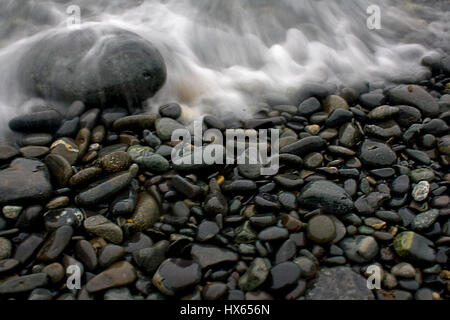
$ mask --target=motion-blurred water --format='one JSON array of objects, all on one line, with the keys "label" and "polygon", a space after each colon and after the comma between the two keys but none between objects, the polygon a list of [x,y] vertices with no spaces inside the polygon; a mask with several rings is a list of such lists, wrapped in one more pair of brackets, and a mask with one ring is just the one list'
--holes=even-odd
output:
[{"label": "motion-blurred water", "polygon": [[[450,44],[449,1],[371,0],[114,0],[0,0],[0,130],[13,115],[24,112],[29,106],[39,103],[22,92],[16,81],[16,73],[21,56],[31,44],[56,28],[67,28],[67,20],[72,18],[66,11],[71,4],[81,7],[81,23],[114,25],[134,32],[151,41],[159,48],[167,63],[168,81],[162,90],[146,103],[150,109],[170,101],[181,102],[194,117],[206,112],[224,114],[232,112],[240,116],[247,116],[256,104],[270,98],[282,102],[307,82],[325,82],[339,86],[362,82],[376,83],[420,72],[420,59],[432,50],[441,50],[448,53]],[[366,21],[369,16],[366,10],[371,5],[378,5],[381,10],[381,30],[369,30]]]}]

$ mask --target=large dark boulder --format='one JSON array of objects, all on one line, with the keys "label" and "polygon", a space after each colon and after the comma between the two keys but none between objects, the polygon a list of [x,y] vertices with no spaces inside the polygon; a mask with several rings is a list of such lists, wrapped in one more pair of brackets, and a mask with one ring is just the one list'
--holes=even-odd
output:
[{"label": "large dark boulder", "polygon": [[28,93],[45,99],[66,102],[70,103],[77,100],[83,101],[88,107],[104,107],[121,106],[131,109],[139,107],[142,102],[151,97],[162,87],[166,79],[166,68],[163,58],[157,49],[149,42],[134,33],[114,27],[104,26],[89,26],[78,29],[59,30],[47,35],[35,43],[24,56],[20,65],[19,76],[23,87]]}]

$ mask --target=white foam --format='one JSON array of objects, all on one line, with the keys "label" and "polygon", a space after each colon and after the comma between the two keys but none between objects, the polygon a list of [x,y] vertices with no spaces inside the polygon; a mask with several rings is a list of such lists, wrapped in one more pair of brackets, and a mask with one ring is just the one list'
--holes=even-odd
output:
[{"label": "white foam", "polygon": [[[182,104],[185,109],[189,107],[191,117],[198,117],[205,113],[234,113],[241,117],[246,117],[254,110],[253,106],[269,95],[283,96],[298,89],[307,82],[318,81],[342,85],[359,81],[383,81],[406,72],[418,71],[420,58],[429,51],[425,43],[402,43],[401,39],[406,34],[416,34],[425,39],[431,35],[439,37],[445,34],[445,24],[437,21],[427,25],[412,16],[406,9],[415,8],[409,1],[355,0],[336,1],[290,0],[163,0],[67,1],[63,0],[47,1],[30,0],[22,3],[24,10],[13,7],[14,0],[2,0],[1,9],[9,10],[10,20],[6,14],[0,27],[9,27],[11,32],[0,35],[0,111],[3,115],[0,126],[5,124],[8,119],[19,112],[18,106],[29,98],[21,93],[15,82],[15,72],[19,55],[35,38],[26,36],[27,32],[37,38],[53,28],[65,28],[66,10],[68,5],[78,4],[82,11],[81,21],[86,23],[91,21],[118,26],[135,32],[152,42],[159,48],[166,61],[168,69],[168,80],[163,89],[153,98],[148,101],[149,108],[155,108],[161,104],[174,101]],[[380,5],[382,30],[369,30],[366,25],[367,7],[373,4]],[[18,18],[26,21],[21,28],[13,27]],[[438,11],[428,7],[427,12],[442,17]]]}]

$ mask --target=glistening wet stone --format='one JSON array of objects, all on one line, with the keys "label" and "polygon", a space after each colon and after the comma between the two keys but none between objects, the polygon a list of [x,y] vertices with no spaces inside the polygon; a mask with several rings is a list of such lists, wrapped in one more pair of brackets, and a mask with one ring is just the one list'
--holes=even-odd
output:
[{"label": "glistening wet stone", "polygon": [[167,295],[172,296],[185,292],[186,292],[193,287],[200,281],[202,273],[200,265],[192,261],[180,259],[169,259],[164,261],[153,277],[152,282],[161,292]]},{"label": "glistening wet stone", "polygon": [[313,208],[319,208],[328,213],[334,214],[332,213],[344,214],[350,212],[353,208],[353,202],[351,198],[343,188],[330,181],[324,180],[310,182],[303,188],[298,199],[299,204]]}]

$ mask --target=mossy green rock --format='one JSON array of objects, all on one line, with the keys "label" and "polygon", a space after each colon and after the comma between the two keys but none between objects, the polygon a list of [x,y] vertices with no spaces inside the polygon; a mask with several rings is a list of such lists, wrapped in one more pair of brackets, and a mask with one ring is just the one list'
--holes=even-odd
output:
[{"label": "mossy green rock", "polygon": [[401,257],[410,259],[414,261],[431,263],[435,262],[435,251],[433,247],[433,242],[426,238],[414,232],[410,231],[406,231],[401,233],[395,238],[393,242],[396,253]]}]

